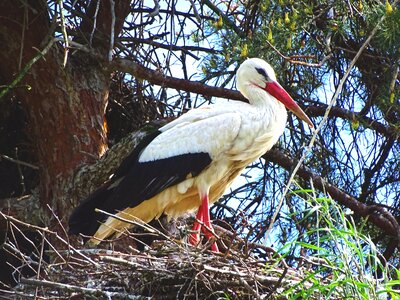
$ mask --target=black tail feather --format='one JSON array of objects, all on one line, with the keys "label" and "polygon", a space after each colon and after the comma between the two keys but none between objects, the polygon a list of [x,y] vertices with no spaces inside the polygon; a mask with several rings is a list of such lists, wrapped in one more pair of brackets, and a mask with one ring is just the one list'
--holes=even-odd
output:
[{"label": "black tail feather", "polygon": [[69,234],[74,234],[76,235],[81,234],[85,235],[90,236],[94,235],[97,230],[102,222],[104,222],[105,216],[100,213],[95,211],[96,207],[97,208],[101,209],[104,204],[108,198],[112,196],[113,189],[108,189],[110,184],[105,184],[99,188],[83,201],[75,208],[70,217],[69,222]]},{"label": "black tail feather", "polygon": [[119,204],[117,191],[119,188],[119,182],[116,187],[110,188],[110,186],[117,181],[121,181],[130,170],[136,164],[140,153],[156,136],[160,134],[160,131],[156,130],[157,131],[150,131],[124,160],[115,172],[113,177],[94,192],[91,194],[75,208],[70,217],[69,222],[69,234],[81,234],[91,236],[95,234],[101,223],[108,219],[105,215],[95,211],[96,208],[104,210],[108,212],[113,213],[124,208],[125,202]]}]

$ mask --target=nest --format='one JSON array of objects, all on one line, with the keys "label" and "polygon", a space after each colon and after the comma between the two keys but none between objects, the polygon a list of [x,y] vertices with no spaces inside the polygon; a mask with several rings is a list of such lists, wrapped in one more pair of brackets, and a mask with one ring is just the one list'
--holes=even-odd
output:
[{"label": "nest", "polygon": [[[18,284],[14,287],[7,286],[1,291],[5,297],[17,297],[21,299],[86,299],[90,298],[103,299],[261,299],[269,298],[278,299],[287,299],[282,292],[295,287],[306,288],[312,284],[304,279],[301,271],[287,267],[283,259],[275,259],[273,250],[262,245],[246,244],[241,240],[230,236],[230,247],[225,247],[225,252],[215,253],[209,251],[209,244],[193,247],[180,240],[173,239],[158,231],[152,231],[161,238],[141,252],[129,246],[123,251],[100,249],[88,249],[83,246],[73,247],[70,242],[59,234],[43,228],[27,224],[5,215],[13,232],[1,247],[21,260],[22,265],[14,266],[13,277]],[[42,245],[35,249],[36,255],[30,255],[18,248],[17,242],[9,238],[21,232],[21,226],[28,226],[42,237],[42,241],[48,243],[48,250]],[[21,272],[23,265],[28,265],[33,274],[28,278]]]}]

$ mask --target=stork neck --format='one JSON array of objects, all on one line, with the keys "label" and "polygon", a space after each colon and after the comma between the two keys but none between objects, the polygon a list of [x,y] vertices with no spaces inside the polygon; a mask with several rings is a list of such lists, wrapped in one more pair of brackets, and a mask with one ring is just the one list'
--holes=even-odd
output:
[{"label": "stork neck", "polygon": [[258,87],[254,85],[251,84],[247,86],[246,91],[242,92],[242,93],[249,101],[251,105],[255,106],[260,108],[271,109],[271,108],[278,111],[284,109],[284,105],[275,98],[265,91]]}]

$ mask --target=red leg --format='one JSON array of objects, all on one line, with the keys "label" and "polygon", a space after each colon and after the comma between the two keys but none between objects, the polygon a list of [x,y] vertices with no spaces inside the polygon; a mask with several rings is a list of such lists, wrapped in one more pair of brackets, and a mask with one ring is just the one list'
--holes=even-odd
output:
[{"label": "red leg", "polygon": [[[201,209],[202,211],[203,223],[202,230],[208,240],[213,237],[215,236],[211,233],[213,232],[213,228],[210,220],[209,203],[208,194],[202,196],[202,203],[199,209],[199,213]],[[215,252],[219,252],[219,250],[216,243],[214,242],[211,246],[211,250]],[[204,228],[205,225],[208,228]]]},{"label": "red leg", "polygon": [[202,205],[201,205],[198,210],[192,229],[193,232],[194,230],[194,233],[191,233],[189,237],[189,241],[192,245],[197,246],[200,241],[200,231],[201,225],[198,221],[204,222],[203,221],[203,215],[204,217],[203,210],[204,212]]}]

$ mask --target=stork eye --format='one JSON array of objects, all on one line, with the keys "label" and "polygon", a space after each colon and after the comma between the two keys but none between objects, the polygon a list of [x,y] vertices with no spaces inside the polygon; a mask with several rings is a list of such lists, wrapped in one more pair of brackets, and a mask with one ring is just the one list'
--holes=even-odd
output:
[{"label": "stork eye", "polygon": [[266,72],[265,69],[261,68],[256,68],[256,71],[261,75],[267,80],[269,81],[270,80],[269,77]]}]

